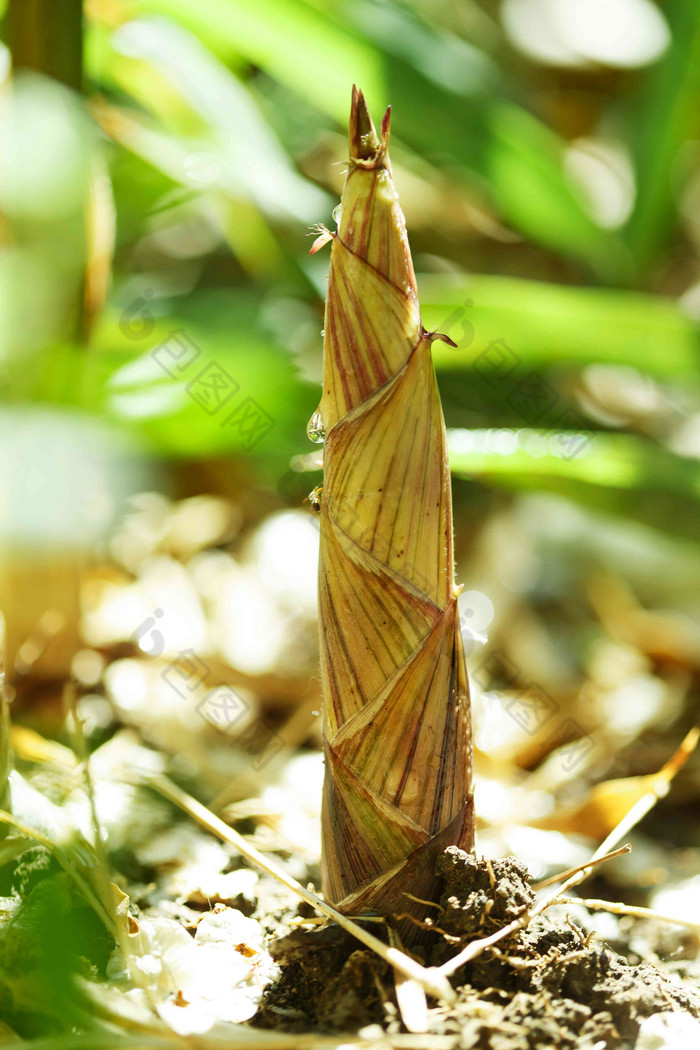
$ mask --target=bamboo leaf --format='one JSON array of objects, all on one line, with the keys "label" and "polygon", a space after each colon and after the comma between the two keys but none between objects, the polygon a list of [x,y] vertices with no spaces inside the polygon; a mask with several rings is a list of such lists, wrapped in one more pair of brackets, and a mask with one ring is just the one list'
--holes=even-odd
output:
[{"label": "bamboo leaf", "polygon": [[452,430],[449,435],[450,458],[453,474],[463,478],[522,491],[545,491],[558,494],[605,513],[645,522],[669,533],[696,539],[700,491],[700,465],[694,460],[684,459],[649,441],[629,435],[595,433],[577,434],[523,430],[493,430],[484,431]]},{"label": "bamboo leaf", "polygon": [[491,343],[505,344],[513,354],[512,363],[520,362],[523,368],[556,365],[577,366],[596,363],[629,365],[664,379],[682,378],[696,382],[700,360],[700,326],[672,300],[636,292],[563,286],[507,277],[465,275],[455,279],[427,275],[420,278],[421,304],[424,321],[429,328],[436,327],[457,341],[458,350],[436,342],[433,355],[438,369],[461,371],[482,368],[478,361]]},{"label": "bamboo leaf", "polygon": [[355,0],[342,9],[376,45],[386,52],[385,66],[389,95],[403,100],[394,125],[394,133],[423,157],[434,158],[438,170],[450,162],[455,172],[470,177],[473,186],[487,197],[505,218],[532,240],[583,262],[608,279],[628,270],[628,258],[617,237],[599,227],[587,213],[578,194],[563,173],[563,144],[549,128],[509,97],[509,86],[497,67],[483,52],[450,34],[434,30],[419,15],[399,6]]},{"label": "bamboo leaf", "polygon": [[[135,15],[164,14],[193,30],[223,58],[244,57],[335,120],[344,120],[346,83],[360,78],[372,96],[402,98],[396,130],[399,138],[443,169],[450,162],[515,225],[532,239],[583,263],[609,280],[628,271],[629,257],[616,236],[595,224],[564,174],[562,143],[552,131],[510,98],[487,56],[456,38],[440,37],[422,21],[397,8],[353,5],[334,16],[303,0],[269,0],[257,6],[244,0],[203,0],[195,6],[186,0],[129,0],[128,9]],[[450,89],[431,70],[425,71],[429,55],[435,68],[451,70]]]},{"label": "bamboo leaf", "polygon": [[347,84],[355,77],[361,78],[372,93],[381,94],[384,82],[380,58],[368,43],[338,26],[319,9],[298,0],[268,0],[261,6],[242,0],[204,0],[194,5],[189,0],[127,0],[126,8],[134,15],[162,14],[191,29],[216,53],[225,57],[243,55],[258,66],[268,70],[294,90],[316,102],[324,112],[330,112],[339,120],[345,119]]},{"label": "bamboo leaf", "polygon": [[[125,90],[137,94],[142,105],[158,117],[163,106],[163,90],[143,92],[143,82],[149,85],[149,76],[134,75],[134,59],[166,81],[173,95],[165,128],[147,128],[136,114],[129,117],[116,110],[111,122],[118,138],[174,179],[192,188],[219,188],[237,197],[250,198],[261,211],[309,223],[327,204],[327,195],[297,173],[277,138],[265,120],[249,88],[240,81],[192,35],[167,19],[145,19],[129,23],[120,31],[131,59],[123,70],[116,52],[112,65],[119,85]],[[201,178],[186,162],[206,152],[209,169]],[[168,127],[179,127],[180,134],[174,135]],[[119,35],[113,41],[119,46]]]},{"label": "bamboo leaf", "polygon": [[667,238],[675,223],[679,153],[685,142],[697,136],[698,123],[697,100],[700,89],[700,11],[696,5],[683,0],[673,0],[664,11],[671,27],[671,45],[652,75],[643,82],[642,90],[634,101],[628,133],[636,166],[637,192],[634,207],[624,231],[624,237],[634,261],[634,274],[637,278],[644,273]]}]

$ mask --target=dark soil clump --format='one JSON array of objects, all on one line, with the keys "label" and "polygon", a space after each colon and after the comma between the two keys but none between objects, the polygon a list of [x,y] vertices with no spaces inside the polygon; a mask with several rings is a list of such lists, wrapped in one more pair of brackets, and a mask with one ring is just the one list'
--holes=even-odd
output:
[{"label": "dark soil clump", "polygon": [[[679,1010],[700,1018],[700,997],[650,964],[632,965],[605,945],[588,937],[571,922],[556,923],[543,915],[478,956],[451,979],[459,994],[454,1006],[437,1006],[429,1011],[429,1032],[454,1037],[454,1047],[466,1050],[542,1050],[553,1047],[590,1050],[597,1045],[610,1050],[632,1049],[642,1020],[654,1013]],[[391,968],[334,926],[311,932],[296,932],[278,941],[272,950],[282,969],[281,979],[269,990],[255,1023],[290,1030],[354,1031],[374,1023],[391,1035],[401,1031]],[[513,858],[485,861],[451,847],[439,858],[437,872],[444,885],[438,908],[430,909],[433,928],[428,961],[438,966],[470,941],[489,934],[524,914],[534,901],[526,869]]]},{"label": "dark soil clump", "polygon": [[317,1028],[324,1030],[352,1031],[366,1024],[384,1022],[386,1012],[382,1003],[390,1002],[393,983],[391,968],[372,952],[361,948],[355,939],[336,926],[328,926],[316,931],[292,933],[271,945],[271,952],[282,968],[282,977],[267,993],[255,1022],[262,1027],[281,1027],[289,1031],[299,1031]]},{"label": "dark soil clump", "polygon": [[479,860],[472,854],[467,854],[456,847],[448,847],[438,860],[437,873],[443,880],[445,889],[440,900],[441,915],[439,925],[448,934],[459,936],[483,936],[486,929],[495,930],[518,918],[534,901],[534,895],[529,885],[527,869],[513,858],[494,860]]}]

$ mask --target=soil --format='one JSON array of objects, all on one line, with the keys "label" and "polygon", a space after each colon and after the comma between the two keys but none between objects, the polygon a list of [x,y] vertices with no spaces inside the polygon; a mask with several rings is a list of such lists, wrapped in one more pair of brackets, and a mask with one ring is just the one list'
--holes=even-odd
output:
[{"label": "soil", "polygon": [[[581,1050],[632,1050],[642,1021],[653,1014],[676,1010],[700,1019],[700,997],[658,966],[645,962],[634,964],[570,921],[553,920],[544,913],[458,971],[451,980],[459,995],[455,1006],[433,1005],[429,1012],[428,1032],[452,1038],[449,1045],[466,1050],[536,1050],[557,1047]],[[281,969],[281,977],[268,990],[255,1020],[257,1026],[294,1031],[356,1032],[373,1025],[390,1037],[404,1031],[396,999],[393,972],[389,966],[333,924],[309,931],[297,930],[277,940],[270,948]],[[534,900],[525,866],[511,858],[486,862],[451,846],[439,859],[437,871],[443,890],[432,921],[429,943],[414,952],[425,963],[437,965],[454,956],[467,942],[495,931],[523,913]]]}]

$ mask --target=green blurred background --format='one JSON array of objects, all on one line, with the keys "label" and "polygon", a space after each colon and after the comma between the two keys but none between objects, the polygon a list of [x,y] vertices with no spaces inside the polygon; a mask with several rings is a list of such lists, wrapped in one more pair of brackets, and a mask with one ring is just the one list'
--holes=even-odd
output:
[{"label": "green blurred background", "polygon": [[[305,2],[301,0],[89,0],[81,17],[79,3],[20,0],[4,12],[2,64],[48,72],[70,88],[26,70],[3,86],[0,289],[4,434],[31,444],[33,425],[113,439],[134,455],[208,464],[219,486],[246,484],[295,504],[314,477],[278,489],[293,457],[308,451],[303,430],[317,398],[327,253],[308,256],[310,226],[328,222],[341,187],[350,86],[359,83],[377,116],[393,105],[392,159],[414,253],[426,326],[441,326],[459,345],[436,351],[448,427],[604,431],[579,455],[571,444],[538,449],[523,438],[461,443],[452,469],[486,490],[533,487],[688,535],[698,495],[697,450],[698,264],[700,17],[692,0],[654,4],[646,0],[506,0],[502,3]],[[238,388],[232,408],[248,403],[228,425],[211,386],[208,407],[185,387],[206,363],[225,371],[218,394]],[[151,352],[180,329],[200,352],[197,365],[166,370]]]},{"label": "green blurred background", "polygon": [[565,618],[581,596],[574,565],[621,571],[641,601],[696,611],[700,427],[697,362],[700,345],[700,147],[699,142],[700,14],[693,0],[522,0],[403,3],[374,0],[86,0],[11,0],[3,12],[0,111],[0,343],[3,563],[20,579],[5,597],[7,631],[27,635],[62,557],[95,553],[130,494],[152,488],[176,498],[214,492],[237,503],[246,528],[284,507],[299,507],[321,476],[304,429],[318,399],[327,251],[308,255],[310,229],[319,221],[330,225],[343,179],[350,86],[360,84],[376,117],[393,105],[391,156],[415,258],[424,322],[451,336],[458,348],[434,344],[452,451],[460,579],[468,584],[482,571],[471,555],[500,514],[509,515],[508,548],[537,541],[536,562],[503,586]]}]

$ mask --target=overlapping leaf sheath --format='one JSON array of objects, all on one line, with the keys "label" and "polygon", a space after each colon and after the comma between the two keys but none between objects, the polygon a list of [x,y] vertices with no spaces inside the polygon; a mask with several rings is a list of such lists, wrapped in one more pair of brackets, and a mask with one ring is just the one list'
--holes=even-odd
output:
[{"label": "overlapping leaf sheath", "polygon": [[[323,881],[326,897],[348,912],[426,912],[408,897],[435,898],[434,866],[438,854],[451,843],[471,848],[473,837],[468,690],[454,581],[451,499],[444,424],[430,353],[431,335],[422,329],[409,246],[387,156],[389,112],[384,119],[379,140],[361,94],[354,89],[350,130],[350,158],[337,234],[333,236],[325,323],[323,396],[312,427],[325,430],[324,483],[321,507],[320,615],[326,768],[323,807]],[[326,231],[316,246],[332,237]]]}]

